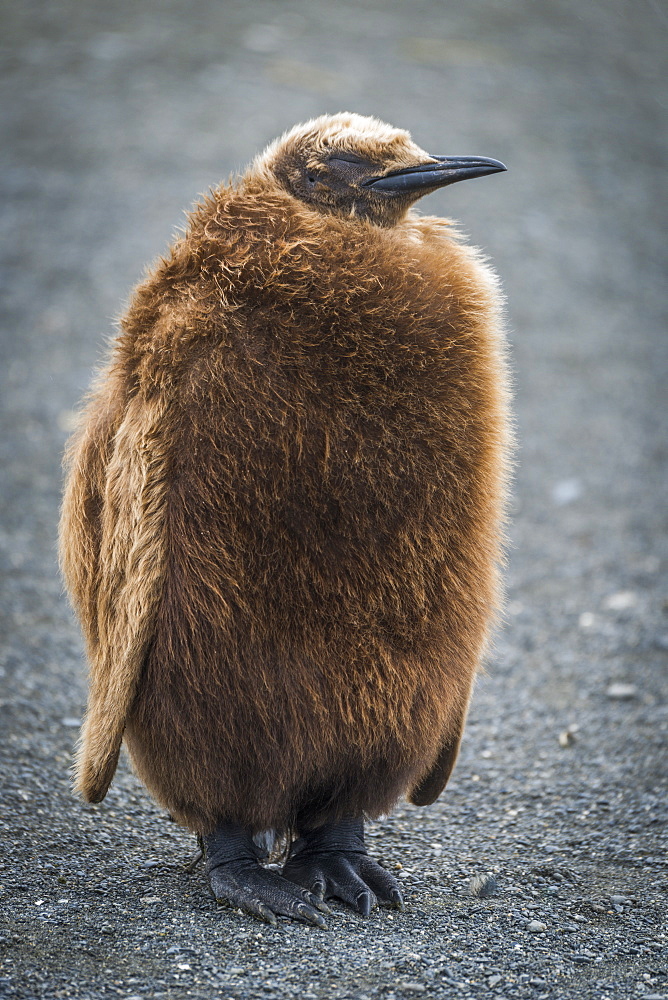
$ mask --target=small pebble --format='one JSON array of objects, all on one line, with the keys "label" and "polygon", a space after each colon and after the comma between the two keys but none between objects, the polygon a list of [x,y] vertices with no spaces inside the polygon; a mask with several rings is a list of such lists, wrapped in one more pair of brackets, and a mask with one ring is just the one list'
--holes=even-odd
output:
[{"label": "small pebble", "polygon": [[626,610],[636,606],[638,602],[638,598],[635,592],[626,590],[618,592],[610,595],[604,600],[603,605],[604,609],[617,611]]},{"label": "small pebble", "polygon": [[79,718],[71,717],[66,717],[61,720],[61,726],[68,728],[79,728],[81,724],[81,720]]},{"label": "small pebble", "polygon": [[606,690],[606,695],[609,699],[616,700],[630,700],[636,697],[637,693],[637,689],[635,685],[628,683],[623,683],[619,682],[610,684]]},{"label": "small pebble", "polygon": [[547,928],[547,924],[537,920],[533,920],[528,923],[527,930],[532,933],[537,933],[544,932]]},{"label": "small pebble", "polygon": [[500,983],[503,977],[499,974],[494,974],[488,978],[487,982],[488,986],[493,987]]},{"label": "small pebble", "polygon": [[484,875],[478,875],[471,878],[468,885],[468,891],[471,896],[481,898],[488,898],[494,895],[498,891],[498,886],[495,878],[490,875],[486,874]]},{"label": "small pebble", "polygon": [[161,898],[156,896],[145,896],[140,898],[140,902],[147,904],[157,903],[162,902]]}]

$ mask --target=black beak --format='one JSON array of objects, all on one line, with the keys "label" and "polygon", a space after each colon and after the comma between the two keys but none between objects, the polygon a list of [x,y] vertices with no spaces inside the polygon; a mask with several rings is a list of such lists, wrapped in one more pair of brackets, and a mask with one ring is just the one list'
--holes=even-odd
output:
[{"label": "black beak", "polygon": [[437,161],[394,171],[377,178],[372,178],[364,183],[365,187],[394,194],[414,193],[424,193],[459,181],[506,170],[505,164],[492,158],[469,156],[433,156],[432,160]]}]

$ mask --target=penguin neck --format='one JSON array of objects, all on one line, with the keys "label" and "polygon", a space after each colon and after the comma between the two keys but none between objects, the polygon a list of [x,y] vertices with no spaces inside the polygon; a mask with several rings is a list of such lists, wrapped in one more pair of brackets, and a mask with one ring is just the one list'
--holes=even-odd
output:
[{"label": "penguin neck", "polygon": [[398,301],[406,302],[406,292],[412,289],[412,299],[431,278],[434,243],[439,244],[439,284],[443,283],[443,265],[447,258],[447,247],[457,235],[447,220],[419,216],[412,211],[391,228],[363,219],[314,210],[278,187],[271,190],[249,183],[236,188],[220,188],[200,208],[192,225],[199,247],[199,255],[206,268],[215,267],[223,271],[228,299],[246,304],[282,304],[287,307],[340,313],[352,309],[359,312],[384,289],[391,299],[391,288],[402,288]]}]

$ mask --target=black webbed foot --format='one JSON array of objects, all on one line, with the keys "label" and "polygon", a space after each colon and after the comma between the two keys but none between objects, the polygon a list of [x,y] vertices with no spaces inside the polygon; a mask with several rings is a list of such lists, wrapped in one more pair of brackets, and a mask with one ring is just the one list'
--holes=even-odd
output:
[{"label": "black webbed foot", "polygon": [[228,903],[274,926],[278,924],[277,915],[284,915],[326,929],[327,925],[321,913],[330,913],[323,901],[272,870],[264,868],[257,862],[262,853],[256,846],[248,830],[233,824],[222,824],[211,834],[204,837],[205,867],[212,893],[218,901]]},{"label": "black webbed foot", "polygon": [[378,903],[390,904],[400,910],[404,909],[402,893],[394,877],[367,854],[364,838],[363,820],[353,819],[327,825],[306,833],[292,844],[289,856],[282,873],[285,878],[309,890],[319,899],[336,897],[364,916],[368,916],[372,908]]}]

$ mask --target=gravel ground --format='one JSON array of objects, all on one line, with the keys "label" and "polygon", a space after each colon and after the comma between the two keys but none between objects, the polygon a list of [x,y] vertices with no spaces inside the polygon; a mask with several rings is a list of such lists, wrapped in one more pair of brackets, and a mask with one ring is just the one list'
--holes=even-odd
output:
[{"label": "gravel ground", "polygon": [[[76,3],[0,3],[3,26],[0,185],[4,194],[1,351],[2,592],[0,830],[5,847],[0,889],[0,995],[12,998],[345,998],[475,997],[588,998],[668,998],[665,919],[668,906],[666,735],[668,728],[666,559],[666,341],[663,309],[665,110],[660,87],[668,18],[658,1],[484,0],[474,3],[294,0]],[[459,766],[443,799],[426,810],[405,806],[368,829],[372,848],[404,880],[407,913],[381,911],[364,920],[337,908],[328,933],[284,922],[275,930],[214,904],[200,872],[183,870],[193,839],[161,815],[124,763],[104,804],[89,808],[71,797],[67,771],[86,692],[81,640],[61,592],[54,556],[61,452],[72,414],[121,302],[147,260],[163,249],[185,206],[284,128],[311,115],[344,109],[372,113],[411,130],[419,144],[443,153],[479,153],[504,159],[509,174],[442,191],[422,208],[454,216],[496,262],[508,294],[520,446],[514,498],[507,621],[477,689]]]}]

